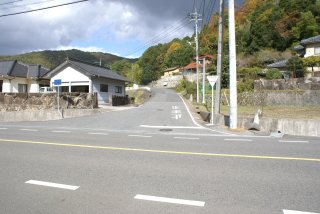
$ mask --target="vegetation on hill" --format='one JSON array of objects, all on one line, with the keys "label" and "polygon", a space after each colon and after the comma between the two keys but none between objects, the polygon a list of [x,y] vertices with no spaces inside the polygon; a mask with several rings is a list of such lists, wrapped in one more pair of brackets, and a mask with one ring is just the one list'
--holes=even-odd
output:
[{"label": "vegetation on hill", "polygon": [[[19,55],[11,56],[0,56],[0,60],[17,60],[29,64],[39,64],[50,69],[54,68],[66,60],[67,57],[73,58],[87,62],[92,63],[99,65],[101,59],[101,65],[105,67],[109,67],[113,62],[125,59],[121,57],[114,55],[106,53],[96,52],[86,52],[75,49],[70,50],[61,51],[52,51],[48,50],[44,51],[32,52]],[[126,59],[127,61],[132,63],[136,61],[136,59]]]},{"label": "vegetation on hill", "polygon": [[[303,39],[318,35],[320,34],[320,0],[244,0],[243,4],[236,10],[236,31],[238,62],[238,66],[244,68],[253,68],[254,72],[264,67],[268,64],[284,59],[289,59],[292,55],[292,47],[297,44]],[[182,39],[175,39],[169,43],[153,46],[146,50],[135,66],[136,69],[129,72],[135,81],[142,84],[146,84],[159,78],[163,73],[166,68],[177,66],[185,66],[194,60],[195,55],[194,44],[194,37],[191,38],[187,37]],[[218,14],[214,14],[211,18],[210,23],[204,27],[200,33],[200,43],[199,54],[207,53],[215,55],[217,51],[218,31]],[[228,87],[228,63],[227,59],[228,51],[228,26],[227,7],[225,13],[224,36],[224,50],[225,58],[223,68],[223,86]],[[213,62],[209,71],[214,72],[216,62]],[[247,72],[249,69],[239,69],[240,73]],[[280,75],[269,75],[268,78],[277,77]],[[298,76],[304,75],[301,72],[293,75]],[[243,84],[248,84],[244,80]],[[241,74],[244,77],[249,76]]]}]

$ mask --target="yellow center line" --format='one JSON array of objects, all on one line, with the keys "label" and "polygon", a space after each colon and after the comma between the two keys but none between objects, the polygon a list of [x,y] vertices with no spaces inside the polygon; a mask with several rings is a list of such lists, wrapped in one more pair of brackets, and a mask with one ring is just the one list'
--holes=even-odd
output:
[{"label": "yellow center line", "polygon": [[212,153],[190,152],[159,150],[144,149],[134,148],[129,148],[113,147],[99,146],[93,145],[71,144],[58,143],[42,142],[33,141],[19,140],[4,139],[0,139],[0,143],[1,142],[24,143],[29,144],[47,145],[56,146],[73,147],[84,148],[101,149],[108,150],[129,151],[141,152],[156,153],[172,154],[187,155],[206,156],[225,157],[249,158],[258,159],[267,159],[282,160],[286,160],[305,161],[320,162],[320,158],[314,158],[292,157],[270,156],[245,155],[235,154],[226,154]]}]

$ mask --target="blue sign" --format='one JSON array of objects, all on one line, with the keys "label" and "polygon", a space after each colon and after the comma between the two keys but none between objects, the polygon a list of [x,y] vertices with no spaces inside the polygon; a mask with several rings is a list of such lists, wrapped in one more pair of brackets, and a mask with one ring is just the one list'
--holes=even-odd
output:
[{"label": "blue sign", "polygon": [[57,79],[55,80],[54,81],[54,85],[56,86],[60,86],[61,84],[61,79]]}]

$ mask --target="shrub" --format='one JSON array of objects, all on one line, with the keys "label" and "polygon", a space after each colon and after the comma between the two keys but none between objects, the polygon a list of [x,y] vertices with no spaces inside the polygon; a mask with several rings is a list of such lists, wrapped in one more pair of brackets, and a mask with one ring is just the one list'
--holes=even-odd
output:
[{"label": "shrub", "polygon": [[282,74],[281,73],[278,69],[274,68],[270,69],[269,69],[266,74],[266,78],[271,80],[274,79],[280,79],[282,78]]}]

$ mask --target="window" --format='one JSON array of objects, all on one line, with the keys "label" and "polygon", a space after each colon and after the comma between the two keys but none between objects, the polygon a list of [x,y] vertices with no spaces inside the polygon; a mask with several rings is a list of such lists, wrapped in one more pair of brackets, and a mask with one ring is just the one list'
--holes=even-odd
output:
[{"label": "window", "polygon": [[108,85],[104,84],[100,84],[100,92],[108,92]]},{"label": "window", "polygon": [[315,47],[314,51],[315,53],[315,55],[320,55],[320,45],[319,47]]},{"label": "window", "polygon": [[27,93],[27,84],[18,84],[18,92],[21,93]]},{"label": "window", "polygon": [[115,86],[115,93],[122,93],[122,87],[120,86]]},{"label": "window", "polygon": [[3,82],[3,80],[0,80],[0,94],[2,92]]}]

